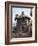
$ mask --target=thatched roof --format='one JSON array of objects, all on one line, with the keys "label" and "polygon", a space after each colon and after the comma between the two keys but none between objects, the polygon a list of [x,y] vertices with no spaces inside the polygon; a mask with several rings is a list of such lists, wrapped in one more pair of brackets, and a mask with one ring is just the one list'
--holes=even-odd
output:
[{"label": "thatched roof", "polygon": [[14,20],[23,18],[30,19],[31,19],[31,17],[26,15],[21,16],[23,15],[21,15],[14,18],[16,19]]},{"label": "thatched roof", "polygon": [[24,14],[24,13],[23,11],[21,15],[16,14],[15,20],[18,19],[24,18],[28,19],[32,19],[31,18],[30,14],[29,16]]}]

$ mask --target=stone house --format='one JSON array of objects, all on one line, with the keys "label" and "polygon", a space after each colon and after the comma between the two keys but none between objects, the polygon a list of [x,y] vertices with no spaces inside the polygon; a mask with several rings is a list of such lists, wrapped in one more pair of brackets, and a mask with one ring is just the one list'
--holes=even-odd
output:
[{"label": "stone house", "polygon": [[18,32],[25,32],[23,33],[28,32],[29,32],[32,27],[31,28],[32,24],[31,22],[30,24],[30,20],[31,18],[23,14],[25,13],[23,11],[22,14],[20,16],[17,14],[16,13],[15,22],[17,20],[15,31]]}]

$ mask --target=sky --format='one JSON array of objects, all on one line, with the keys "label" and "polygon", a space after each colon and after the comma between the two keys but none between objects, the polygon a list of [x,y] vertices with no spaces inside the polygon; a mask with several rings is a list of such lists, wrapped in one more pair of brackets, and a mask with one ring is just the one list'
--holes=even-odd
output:
[{"label": "sky", "polygon": [[19,15],[23,12],[21,11],[24,11],[24,14],[28,16],[30,16],[31,9],[29,8],[21,8],[13,7],[12,10],[13,14],[12,12],[12,22],[15,23],[16,23],[15,19],[14,21],[16,14],[20,14]]}]

